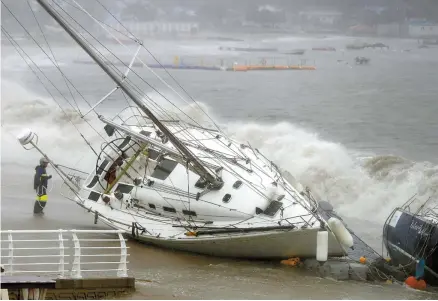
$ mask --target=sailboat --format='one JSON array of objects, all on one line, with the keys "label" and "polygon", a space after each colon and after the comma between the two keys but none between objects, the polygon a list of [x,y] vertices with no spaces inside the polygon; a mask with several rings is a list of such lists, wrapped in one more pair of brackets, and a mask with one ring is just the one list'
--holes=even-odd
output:
[{"label": "sailboat", "polygon": [[123,113],[132,110],[124,110],[114,118],[98,115],[107,140],[96,157],[96,163],[85,178],[63,171],[36,143],[37,134],[26,128],[17,138],[26,149],[34,148],[46,157],[65,182],[69,194],[63,195],[94,216],[95,222],[100,221],[113,228],[122,230],[131,237],[137,240],[162,247],[222,257],[270,259],[278,258],[303,257],[316,257],[326,261],[326,256],[344,256],[353,245],[353,239],[340,220],[325,214],[320,202],[313,197],[309,189],[304,188],[258,150],[247,143],[242,143],[229,137],[218,127],[206,127],[190,121],[174,118],[160,119],[142,98],[141,93],[130,85],[126,79],[135,58],[131,62],[126,73],[118,73],[82,38],[46,0],[36,0],[48,13],[117,85],[114,90],[121,89],[136,105],[130,117],[122,117]]},{"label": "sailboat", "polygon": [[[428,284],[438,286],[438,252],[437,248],[438,242],[438,207],[435,200],[431,197],[424,199],[413,196],[403,205],[394,209],[388,217],[383,228],[383,241],[390,257],[392,266],[393,266],[409,275],[415,275],[424,278]],[[419,274],[420,269],[424,271]],[[419,268],[422,264],[424,268]]]}]

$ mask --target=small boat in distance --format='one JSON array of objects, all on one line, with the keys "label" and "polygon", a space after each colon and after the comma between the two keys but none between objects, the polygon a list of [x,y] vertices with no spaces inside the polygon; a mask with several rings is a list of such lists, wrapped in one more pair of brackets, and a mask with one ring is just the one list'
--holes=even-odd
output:
[{"label": "small boat in distance", "polygon": [[336,51],[336,48],[332,47],[313,47],[312,50],[315,51]]},{"label": "small boat in distance", "polygon": [[294,49],[296,50],[292,50],[284,52],[284,54],[291,55],[302,55],[304,54],[306,50],[304,49]]}]

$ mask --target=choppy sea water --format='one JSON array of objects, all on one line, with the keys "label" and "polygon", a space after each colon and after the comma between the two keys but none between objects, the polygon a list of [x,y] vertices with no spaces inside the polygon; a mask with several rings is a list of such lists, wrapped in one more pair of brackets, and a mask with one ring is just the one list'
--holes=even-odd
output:
[{"label": "choppy sea water", "polygon": [[[281,167],[286,169],[321,198],[330,201],[338,212],[363,239],[380,251],[382,224],[392,209],[416,193],[421,196],[435,195],[438,184],[438,159],[436,152],[438,129],[436,96],[438,92],[438,49],[418,49],[415,40],[387,40],[390,50],[343,51],[351,39],[342,37],[308,38],[267,36],[254,38],[241,43],[198,40],[147,42],[148,48],[164,61],[171,62],[176,54],[195,62],[203,57],[204,63],[222,58],[232,61],[245,59],[255,61],[264,56],[270,58],[273,54],[251,54],[219,51],[218,46],[258,46],[286,48],[337,47],[337,52],[320,52],[308,50],[303,57],[289,57],[294,63],[306,58],[306,64],[316,64],[317,71],[249,72],[227,72],[170,70],[171,74],[208,112],[229,134],[258,148]],[[13,50],[3,42],[2,59],[2,229],[100,228],[104,226],[93,224],[93,217],[84,214],[83,210],[57,196],[60,182],[56,182],[44,217],[37,219],[31,213],[33,198],[31,184],[34,167],[40,156],[35,152],[24,152],[15,140],[15,136],[22,127],[30,127],[38,132],[41,144],[56,161],[88,170],[90,152],[64,114]],[[138,298],[303,298],[359,298],[364,299],[419,298],[437,298],[427,293],[419,293],[394,285],[377,285],[339,282],[317,278],[304,272],[282,267],[277,263],[253,262],[214,258],[159,249],[131,242],[131,271],[138,279]],[[89,103],[95,103],[115,85],[96,67],[77,63],[88,58],[77,47],[57,46],[52,49],[62,69]],[[25,44],[25,48],[65,95],[70,93],[62,77],[38,49]],[[146,79],[196,119],[201,117],[150,75]],[[99,108],[106,114],[113,114],[128,104],[118,95],[113,96]],[[78,119],[77,126],[98,145],[99,137]],[[356,66],[353,61],[357,55],[370,57],[371,63],[366,66]],[[154,91],[146,90],[151,97],[165,107],[166,102]],[[88,107],[78,94],[73,95],[82,112]],[[71,116],[75,116],[74,107],[57,98]],[[155,70],[164,79],[172,80],[166,72]],[[95,117],[89,114],[90,123],[97,125]],[[113,45],[112,49],[120,53],[122,49]]]}]

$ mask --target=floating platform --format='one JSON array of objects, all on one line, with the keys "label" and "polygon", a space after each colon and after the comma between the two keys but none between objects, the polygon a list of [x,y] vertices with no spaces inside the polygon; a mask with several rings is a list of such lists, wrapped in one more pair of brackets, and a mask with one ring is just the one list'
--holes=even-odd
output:
[{"label": "floating platform", "polygon": [[290,70],[316,70],[316,66],[312,66],[290,65],[292,66],[284,65],[273,65],[269,66],[259,65],[236,65],[232,67],[209,66],[187,65],[159,64],[151,64],[147,67],[157,69],[170,69],[193,70],[199,70],[222,71],[257,71]]},{"label": "floating platform", "polygon": [[291,66],[285,65],[275,65],[271,66],[255,65],[236,65],[231,68],[226,70],[231,71],[253,71],[258,70],[256,71],[261,71],[266,70],[264,71],[273,70],[316,70],[315,66],[292,65]]},{"label": "floating platform", "polygon": [[346,280],[365,281],[370,280],[374,280],[370,274],[370,270],[367,265],[358,263],[350,260],[336,259],[330,259],[322,264],[315,259],[307,259],[302,263],[305,269],[316,273],[317,276],[324,278],[331,278],[340,281]]},{"label": "floating platform", "polygon": [[[304,64],[297,65],[279,64],[275,64],[275,62],[266,62],[266,59],[262,60],[266,63],[260,62],[262,63],[253,65],[249,63],[241,64],[238,63],[233,65],[229,64],[224,64],[224,62],[221,62],[216,65],[212,64],[204,64],[200,63],[191,64],[187,64],[182,62],[179,57],[175,57],[175,58],[173,63],[161,64],[160,63],[148,64],[146,66],[152,69],[168,69],[191,70],[221,71],[267,71],[290,70],[316,70],[316,66],[302,65]],[[96,64],[92,61],[76,60],[73,62],[77,64],[93,65]],[[129,65],[129,63],[125,63],[117,62],[116,63],[110,62],[106,62],[110,65],[120,66],[125,67]],[[145,67],[142,63],[138,62],[134,62],[132,67]]]},{"label": "floating platform", "polygon": [[150,68],[159,69],[173,69],[192,70],[204,70],[223,71],[228,69],[226,67],[212,66],[192,65],[185,65],[165,64],[150,64],[146,65]]}]

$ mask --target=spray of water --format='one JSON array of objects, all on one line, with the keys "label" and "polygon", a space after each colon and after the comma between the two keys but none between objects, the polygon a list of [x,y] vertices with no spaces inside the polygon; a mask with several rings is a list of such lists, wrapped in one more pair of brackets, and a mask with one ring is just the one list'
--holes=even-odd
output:
[{"label": "spray of water", "polygon": [[[394,155],[377,155],[351,150],[340,144],[323,140],[315,133],[286,122],[274,124],[228,122],[220,125],[225,132],[239,141],[246,142],[257,148],[284,170],[288,172],[299,182],[303,185],[309,187],[318,198],[331,202],[340,214],[351,218],[368,220],[370,216],[378,224],[382,224],[394,208],[401,205],[414,195],[418,196],[418,202],[413,204],[412,209],[416,206],[420,206],[424,200],[431,196],[438,196],[438,167],[428,162],[413,162],[407,159]],[[168,105],[168,102],[159,95],[149,94],[158,103],[170,110],[180,118],[189,121],[194,120],[204,125],[212,121],[203,113],[205,112],[215,120],[219,120],[208,106],[204,104],[184,103],[167,94],[166,97],[176,104],[180,111]]]},{"label": "spray of water", "polygon": [[[38,143],[49,156],[56,162],[63,164],[77,165],[83,156],[77,154],[87,153],[88,155],[91,151],[79,134],[78,129],[90,141],[94,147],[98,147],[103,141],[98,134],[91,130],[86,121],[95,126],[98,124],[97,120],[90,118],[87,120],[82,119],[75,110],[67,108],[60,109],[54,101],[50,99],[38,96],[30,92],[20,85],[14,82],[2,80],[2,164],[13,163],[25,167],[37,165],[40,155],[36,152],[25,151],[18,142],[16,138],[19,133],[25,128],[29,128],[38,135]],[[89,169],[89,161],[84,161],[81,167]],[[101,131],[102,126],[98,127]]]},{"label": "spray of water", "polygon": [[339,213],[346,216],[363,219],[372,219],[382,222],[395,207],[401,205],[414,194],[422,197],[434,196],[438,187],[438,167],[428,162],[412,162],[404,158],[396,156],[379,156],[363,157],[348,150],[342,145],[322,140],[315,134],[288,123],[279,123],[274,125],[250,124],[235,124],[230,127],[237,129],[234,133],[237,139],[249,141],[267,155],[280,166],[295,176],[299,182],[308,187],[320,198],[331,202]]}]

